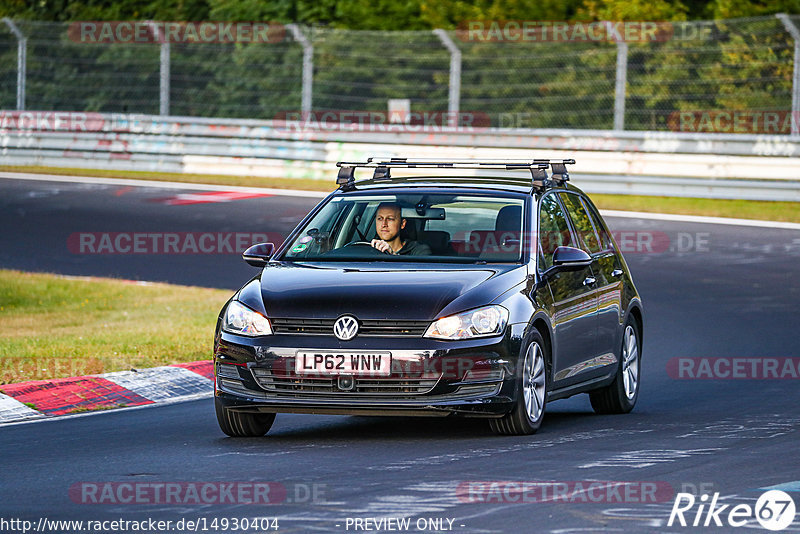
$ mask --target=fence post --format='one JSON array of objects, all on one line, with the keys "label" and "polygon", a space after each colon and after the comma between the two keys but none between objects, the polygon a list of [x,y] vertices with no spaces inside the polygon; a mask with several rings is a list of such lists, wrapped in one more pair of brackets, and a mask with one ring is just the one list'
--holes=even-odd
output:
[{"label": "fence post", "polygon": [[627,77],[628,51],[628,45],[611,22],[606,22],[607,30],[607,35],[616,43],[617,49],[617,55],[615,81],[615,96],[613,126],[613,130],[624,130]]},{"label": "fence post", "polygon": [[16,37],[18,41],[17,66],[17,110],[21,111],[25,111],[26,87],[26,74],[27,52],[27,39],[10,18],[6,17],[2,19]]},{"label": "fence post", "polygon": [[313,103],[312,99],[313,97],[313,46],[309,40],[296,24],[289,24],[286,26],[291,32],[293,37],[302,47],[303,51],[302,74],[301,111],[303,117],[306,118],[310,115]]},{"label": "fence post", "polygon": [[791,135],[794,136],[800,135],[800,31],[787,15],[783,13],[775,15],[783,24],[794,40],[794,51],[793,66],[792,89],[791,122]]},{"label": "fence post", "polygon": [[159,114],[162,116],[169,116],[170,112],[170,43],[165,40],[161,43],[160,50],[160,75]]},{"label": "fence post", "polygon": [[159,78],[160,82],[159,95],[159,115],[164,116],[169,116],[170,112],[170,43],[164,36],[157,23],[148,21],[154,35],[156,42],[160,42],[160,74]]},{"label": "fence post", "polygon": [[460,109],[461,62],[461,52],[444,29],[435,29],[433,32],[447,49],[450,53],[449,93],[448,98],[448,112],[449,118],[448,122],[449,126],[454,127],[458,126],[459,120],[458,116]]}]

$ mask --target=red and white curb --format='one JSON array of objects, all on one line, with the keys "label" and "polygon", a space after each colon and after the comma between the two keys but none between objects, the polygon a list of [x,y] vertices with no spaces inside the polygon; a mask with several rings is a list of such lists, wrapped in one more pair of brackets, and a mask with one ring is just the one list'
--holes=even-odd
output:
[{"label": "red and white curb", "polygon": [[232,191],[207,191],[209,192],[191,193],[180,193],[172,197],[156,199],[151,200],[155,202],[173,206],[176,205],[185,205],[209,203],[229,202],[231,201],[256,198],[269,197],[274,196],[271,194],[260,192]]},{"label": "red and white curb", "polygon": [[175,365],[78,377],[31,381],[0,386],[0,424],[114,408],[128,407],[185,400],[211,395],[213,391],[213,367],[211,361],[198,361]]}]

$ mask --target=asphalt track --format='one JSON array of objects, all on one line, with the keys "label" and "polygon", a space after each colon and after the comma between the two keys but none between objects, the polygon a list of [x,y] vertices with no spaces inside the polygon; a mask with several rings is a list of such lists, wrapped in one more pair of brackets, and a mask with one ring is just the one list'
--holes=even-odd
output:
[{"label": "asphalt track", "polygon": [[[608,218],[613,230],[656,236],[657,250],[632,250],[625,254],[646,307],[642,390],[635,412],[621,416],[595,416],[585,395],[549,404],[542,431],[530,437],[495,437],[481,420],[280,415],[268,436],[261,439],[227,439],[217,428],[211,399],[0,427],[0,518],[80,520],[205,519],[209,533],[213,518],[278,517],[281,532],[356,532],[354,518],[411,518],[410,531],[424,531],[424,518],[443,519],[445,528],[426,531],[479,532],[732,532],[741,528],[667,525],[675,493],[719,494],[719,504],[754,504],[764,488],[782,484],[800,506],[800,396],[799,379],[677,379],[667,371],[670,359],[695,357],[754,359],[800,357],[797,317],[800,311],[800,231],[637,219]],[[85,232],[264,232],[283,236],[316,200],[279,196],[214,203],[169,205],[175,190],[4,180],[0,184],[0,267],[78,275],[110,276],[235,289],[255,273],[235,254],[91,254],[69,249],[70,235]],[[73,489],[86,482],[154,484],[176,482],[268,482],[280,484],[275,504],[169,502],[92,504]],[[571,493],[549,502],[538,502],[542,493],[459,493],[471,481],[561,482],[624,481],[669,487],[668,495],[642,499],[635,495]],[[684,516],[691,524],[700,503]],[[800,532],[797,521],[783,532]],[[752,518],[744,528],[762,528]],[[583,502],[599,497],[609,502]]]}]

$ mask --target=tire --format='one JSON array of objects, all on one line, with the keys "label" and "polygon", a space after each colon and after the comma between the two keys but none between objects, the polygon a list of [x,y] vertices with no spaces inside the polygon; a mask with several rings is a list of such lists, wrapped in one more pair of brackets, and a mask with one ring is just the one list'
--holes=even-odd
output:
[{"label": "tire", "polygon": [[519,358],[522,363],[520,370],[520,374],[517,378],[517,398],[513,409],[503,417],[490,420],[490,427],[495,433],[503,435],[529,435],[535,433],[541,426],[545,409],[548,384],[545,345],[539,332],[534,330],[524,351]]},{"label": "tire", "polygon": [[224,406],[218,398],[215,398],[215,409],[218,422],[221,429],[226,435],[233,437],[257,437],[264,436],[270,429],[275,419],[275,413],[270,413],[260,414],[236,412]]},{"label": "tire", "polygon": [[599,414],[621,414],[630,412],[635,405],[638,398],[641,380],[641,331],[635,318],[631,317],[627,320],[623,333],[622,346],[620,352],[620,361],[614,381],[607,387],[589,392],[591,404],[595,412]]}]

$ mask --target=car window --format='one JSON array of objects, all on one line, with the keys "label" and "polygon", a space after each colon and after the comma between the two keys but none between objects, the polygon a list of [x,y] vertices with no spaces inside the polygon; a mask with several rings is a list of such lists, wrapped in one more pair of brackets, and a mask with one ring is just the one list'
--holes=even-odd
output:
[{"label": "car window", "polygon": [[581,248],[591,254],[595,254],[601,250],[598,237],[595,231],[594,226],[578,195],[569,193],[560,193],[560,196],[572,221],[580,241]]},{"label": "car window", "polygon": [[551,194],[546,196],[541,200],[539,230],[539,239],[541,271],[543,271],[553,266],[553,254],[559,246],[571,246],[572,242],[570,230],[564,213],[555,195]]},{"label": "car window", "polygon": [[613,242],[599,214],[591,204],[582,198],[581,200],[586,210],[589,214],[600,242],[600,247],[602,251],[614,250]]},{"label": "car window", "polygon": [[[519,262],[521,257],[523,215],[525,199],[519,196],[488,196],[479,194],[421,193],[352,194],[333,197],[301,230],[284,251],[282,258],[288,260],[341,261],[388,261],[392,260],[466,262],[484,261],[491,262]],[[414,252],[404,253],[405,245],[397,255],[376,252],[369,244],[379,237],[376,225],[379,208],[400,209],[402,227],[399,234],[403,243],[410,242]]]}]

